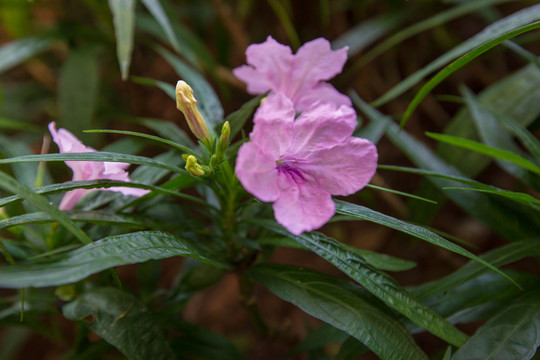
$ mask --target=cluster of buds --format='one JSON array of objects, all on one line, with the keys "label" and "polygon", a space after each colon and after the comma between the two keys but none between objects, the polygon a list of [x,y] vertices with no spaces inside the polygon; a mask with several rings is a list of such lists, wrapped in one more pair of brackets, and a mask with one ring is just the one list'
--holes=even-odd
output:
[{"label": "cluster of buds", "polygon": [[[197,106],[197,101],[194,96],[192,88],[184,81],[180,80],[177,83],[175,92],[177,107],[184,115],[191,131],[209,150],[213,148],[213,141],[205,121]],[[184,154],[183,157],[186,162],[185,168],[192,176],[201,176],[206,175],[219,165],[222,159],[226,149],[229,145],[230,125],[227,120],[223,126],[220,136],[215,148],[215,152],[211,157],[209,167],[201,165],[196,157],[193,155]]]}]

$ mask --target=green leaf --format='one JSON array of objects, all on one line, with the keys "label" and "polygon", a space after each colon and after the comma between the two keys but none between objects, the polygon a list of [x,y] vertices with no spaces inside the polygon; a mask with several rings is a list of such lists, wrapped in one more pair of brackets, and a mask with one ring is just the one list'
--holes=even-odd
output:
[{"label": "green leaf", "polygon": [[537,349],[540,345],[540,292],[534,291],[526,294],[512,303],[507,307],[493,316],[484,326],[480,327],[477,331],[453,356],[451,360],[469,360],[473,359],[492,360],[501,360],[518,359],[527,360],[532,358],[536,353]]},{"label": "green leaf", "polygon": [[50,204],[47,199],[37,194],[29,187],[19,182],[5,173],[0,171],[0,187],[7,191],[18,195],[30,202],[38,209],[44,212],[49,216],[57,221],[62,225],[84,244],[89,244],[92,242],[90,238],[65,215],[61,210]]},{"label": "green leaf", "polygon": [[412,74],[371,104],[378,107],[398,96],[416,84],[426,76],[445,64],[454,60],[465,54],[470,52],[492,41],[540,19],[540,5],[536,5],[521,10],[512,14],[489,25],[481,32],[442,55],[426,66]]},{"label": "green leaf", "polygon": [[508,161],[530,171],[540,174],[540,167],[529,161],[517,155],[512,152],[500,149],[480,143],[476,141],[449,135],[426,132],[426,135],[436,140],[480,153],[498,159]]},{"label": "green leaf", "polygon": [[33,56],[48,49],[52,42],[51,38],[37,37],[30,37],[10,42],[0,47],[0,74],[23,62]]},{"label": "green leaf", "polygon": [[[105,180],[91,180],[89,181],[73,181],[57,184],[48,185],[34,189],[35,193],[38,194],[48,195],[78,189],[98,189],[114,187],[133,187],[151,190],[157,193],[169,195],[189,200],[204,206],[212,206],[200,198],[199,198],[167,189],[167,188],[148,185],[139,183]],[[22,200],[22,196],[14,195],[0,199],[0,207],[6,206],[18,201]]]},{"label": "green leaf", "polygon": [[[164,228],[165,224],[152,221],[147,218],[124,214],[99,211],[70,211],[68,212],[64,212],[69,219],[74,222],[81,222],[105,225],[117,225],[128,226],[138,228],[150,228],[155,229]],[[48,215],[39,211],[38,213],[27,213],[22,215],[10,217],[9,219],[0,220],[0,230],[9,228],[14,226],[43,223],[48,223],[56,221]]]},{"label": "green leaf", "polygon": [[122,78],[125,81],[128,77],[133,47],[135,24],[135,0],[109,0],[109,6],[113,16],[113,21],[115,30],[117,51],[117,55],[121,72]]},{"label": "green leaf", "polygon": [[353,66],[353,67],[357,69],[368,63],[382,53],[396,46],[405,40],[421,32],[441,25],[449,21],[482,8],[501,3],[512,1],[513,0],[477,0],[470,2],[468,1],[444,11],[437,13],[426,19],[416,23],[393,34],[386,39],[375,46],[368,52],[361,57]]},{"label": "green leaf", "polygon": [[[352,252],[363,258],[362,259],[367,263],[377,269],[388,271],[404,271],[409,270],[415,267],[417,263],[380,253],[368,250],[357,248],[343,244],[342,245]],[[306,250],[308,249],[295,241],[287,237],[268,237],[257,240],[257,243],[261,245],[281,246]]]},{"label": "green leaf", "polygon": [[175,51],[179,52],[183,49],[180,48],[178,40],[175,33],[172,28],[171,23],[159,0],[142,0],[142,2],[150,12],[161,27],[168,39],[171,45]]},{"label": "green leaf", "polygon": [[270,5],[281,24],[285,30],[291,43],[293,49],[297,49],[300,47],[301,43],[293,23],[290,16],[288,15],[287,10],[281,2],[277,0],[267,0],[268,4]]},{"label": "green leaf", "polygon": [[257,266],[249,270],[248,274],[284,300],[291,302],[309,314],[326,322],[333,326],[346,332],[363,343],[382,359],[387,360],[393,359],[398,360],[410,359],[419,360],[427,357],[400,323],[363,299],[358,291],[356,286],[342,279],[303,268],[299,268],[290,266],[265,264]]},{"label": "green leaf", "polygon": [[348,54],[349,58],[355,55],[376,41],[376,40],[385,35],[397,27],[403,20],[405,17],[403,12],[397,12],[396,13],[387,15],[380,16],[366,20],[355,26],[340,36],[332,42],[332,49],[338,49],[348,45]]},{"label": "green leaf", "polygon": [[[418,299],[425,299],[429,297],[449,291],[482,275],[488,271],[486,267],[475,261],[471,261],[466,265],[449,275],[436,281],[424,284],[415,288],[411,291]],[[483,260],[497,266],[502,266],[530,256],[540,255],[540,241],[530,240],[519,241],[500,247],[481,256]]]},{"label": "green leaf", "polygon": [[[471,91],[464,87],[462,91],[473,120],[482,142],[486,145],[508,151],[520,156],[524,157],[523,151],[514,143],[511,136],[499,123],[493,113],[479,103]],[[540,189],[540,182],[537,178],[530,174],[522,168],[513,164],[503,161],[496,161],[506,171],[532,187]]]},{"label": "green leaf", "polygon": [[162,359],[167,360],[176,358],[159,325],[145,306],[137,299],[128,293],[112,288],[97,288],[86,292],[73,301],[65,305],[62,310],[65,317],[71,320],[82,321],[84,325],[121,351],[130,360]]},{"label": "green leaf", "polygon": [[88,152],[84,153],[61,153],[55,154],[33,155],[20,156],[6,159],[0,159],[0,164],[6,164],[30,162],[67,161],[93,161],[116,162],[122,162],[159,168],[183,175],[187,174],[187,171],[171,165],[146,157],[126,154],[103,152]]},{"label": "green leaf", "polygon": [[[82,131],[92,127],[92,122],[96,109],[99,81],[99,70],[96,50],[92,48],[80,48],[70,53],[69,57],[63,65],[61,69],[58,87],[58,96],[60,115],[57,126],[67,129],[79,137]],[[83,135],[82,138],[85,143],[91,144],[95,142],[95,138],[88,138]]]},{"label": "green leaf", "polygon": [[[423,99],[429,94],[429,92],[450,75],[485,52],[506,40],[535,29],[540,28],[540,20],[531,24],[519,28],[497,37],[493,38],[454,61],[439,72],[424,85],[422,87],[415,96],[407,108],[401,122],[401,127],[403,127],[410,116]],[[540,18],[540,9],[536,16]]]},{"label": "green leaf", "polygon": [[359,219],[376,223],[399,231],[405,233],[423,240],[476,261],[507,278],[511,281],[515,283],[513,280],[491,264],[461,247],[445,239],[431,231],[423,227],[411,224],[359,205],[349,203],[337,200],[336,202],[336,213],[353,217]]},{"label": "green leaf", "polygon": [[423,201],[434,204],[438,203],[434,201],[426,198],[411,194],[399,191],[381,187],[369,184],[365,187],[373,189],[383,191],[411,198],[418,200]]},{"label": "green leaf", "polygon": [[170,97],[174,100],[176,99],[175,91],[175,87],[172,85],[168,83],[161,81],[143,77],[133,76],[131,78],[134,82],[142,85],[151,86],[155,86],[159,88],[163,91]]},{"label": "green leaf", "polygon": [[346,246],[320,233],[312,232],[295,236],[274,222],[263,220],[252,220],[256,223],[279,234],[289,237],[320,256],[335,266],[363,286],[370,292],[390,307],[409,318],[413,322],[453,345],[460,346],[466,341],[467,336],[449,323],[439,315],[413,298],[390,277],[367,264],[360,256],[348,250]]},{"label": "green leaf", "polygon": [[[522,209],[514,207],[510,208],[506,205],[478,192],[451,191],[444,193],[464,210],[487,224],[495,231],[511,241],[538,236],[540,225],[530,213],[529,209]],[[458,169],[443,160],[434,154],[432,150],[403,130],[389,118],[383,115],[360,99],[353,91],[350,95],[353,101],[372,121],[385,123],[387,127],[387,135],[396,146],[417,166],[428,171],[441,175],[454,177],[465,178]],[[458,186],[458,183],[440,177],[431,176],[427,179],[439,188]],[[459,163],[466,163],[470,160],[464,157]],[[520,77],[520,81],[525,81],[525,77]],[[470,126],[462,125],[470,130]]]},{"label": "green leaf", "polygon": [[241,108],[227,116],[224,121],[229,121],[231,129],[230,136],[231,140],[241,131],[247,121],[259,105],[264,96],[265,95],[260,95],[243,104]]},{"label": "green leaf", "polygon": [[197,100],[197,106],[207,124],[210,131],[215,133],[214,129],[220,124],[222,123],[224,111],[218,97],[209,83],[204,78],[204,77],[175,55],[163,48],[158,48],[158,52],[164,57],[166,61],[170,63],[178,74],[188,83],[193,90],[194,96]]},{"label": "green leaf", "polygon": [[54,286],[72,283],[104,270],[118,266],[143,262],[154,259],[161,259],[176,256],[190,256],[218,267],[229,268],[228,264],[224,262],[216,255],[203,248],[196,243],[186,239],[176,237],[170,234],[156,231],[143,231],[104,238],[59,256],[50,258],[46,263],[20,264],[0,267],[0,287],[9,288],[41,287]]},{"label": "green leaf", "polygon": [[162,137],[170,140],[190,148],[195,148],[193,141],[189,137],[186,132],[173,122],[158,119],[146,118],[136,118],[135,121],[148,128],[154,131]]},{"label": "green leaf", "polygon": [[490,194],[504,197],[518,202],[523,203],[528,205],[535,210],[539,211],[538,205],[540,205],[540,200],[537,199],[528,194],[499,189],[495,190],[487,189],[469,188],[465,187],[446,187],[442,189],[449,190],[457,190],[476,191]]},{"label": "green leaf", "polygon": [[117,130],[99,129],[93,130],[85,130],[84,133],[109,133],[126,135],[144,138],[165,144],[174,147],[182,152],[194,155],[198,155],[194,151],[189,148],[185,146],[163,138],[156,136],[138,132]]},{"label": "green leaf", "polygon": [[515,135],[530,152],[536,161],[540,163],[540,141],[533,136],[526,128],[519,123],[512,119],[512,118],[501,113],[498,113],[491,111],[491,113],[497,121],[498,121],[510,132]]}]

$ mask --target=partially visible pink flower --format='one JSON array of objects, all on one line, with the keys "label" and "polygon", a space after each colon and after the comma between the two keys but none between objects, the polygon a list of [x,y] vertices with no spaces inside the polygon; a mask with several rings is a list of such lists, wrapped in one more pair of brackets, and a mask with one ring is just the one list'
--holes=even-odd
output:
[{"label": "partially visible pink flower", "polygon": [[348,48],[344,47],[332,52],[329,42],[323,38],[319,38],[306,43],[298,49],[297,53],[293,55],[290,47],[280,44],[269,35],[264,43],[250,45],[246,51],[247,64],[233,70],[235,76],[247,84],[247,91],[251,94],[262,94],[269,90],[285,94],[294,104],[295,109],[300,112],[316,101],[323,101],[333,103],[338,106],[343,105],[351,106],[351,102],[348,97],[340,93],[331,85],[325,82],[341,72],[346,61]]},{"label": "partially visible pink flower", "polygon": [[311,231],[324,225],[335,213],[335,207],[330,195],[350,195],[364,187],[375,173],[378,158],[376,148],[370,141],[351,136],[357,123],[355,111],[350,107],[324,103],[317,103],[307,109],[295,120],[295,111],[292,102],[281,93],[271,93],[255,114],[253,131],[250,135],[251,142],[245,143],[239,150],[235,170],[238,178],[246,190],[262,201],[273,202],[275,219],[292,233],[297,235],[305,231]]},{"label": "partially visible pink flower", "polygon": [[[73,173],[73,181],[93,180],[104,179],[128,182],[130,181],[128,173],[124,170],[130,166],[130,163],[82,161],[65,161],[66,165],[72,169]],[[95,149],[86,146],[68,130],[62,129],[56,130],[55,122],[50,122],[48,127],[54,141],[58,146],[61,153],[72,153],[95,152]],[[125,195],[141,196],[149,192],[148,190],[124,187],[111,187],[113,188],[93,189],[79,189],[68,191],[64,196],[59,206],[60,210],[71,210],[82,197],[88,193],[97,190],[103,190],[120,192]]]}]

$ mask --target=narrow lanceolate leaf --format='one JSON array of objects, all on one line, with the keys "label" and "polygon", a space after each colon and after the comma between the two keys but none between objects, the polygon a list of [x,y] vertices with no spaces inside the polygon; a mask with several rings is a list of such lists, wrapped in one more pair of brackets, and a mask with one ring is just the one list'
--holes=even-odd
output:
[{"label": "narrow lanceolate leaf", "polygon": [[177,359],[155,319],[145,306],[139,300],[128,293],[114,288],[97,288],[84,293],[75,300],[65,305],[62,310],[65,317],[72,320],[81,321],[92,331],[96,333],[119,350],[130,360],[142,360],[151,359],[162,360]]},{"label": "narrow lanceolate leaf", "polygon": [[[505,204],[478,192],[454,191],[447,191],[445,194],[463,209],[475,217],[484,222],[501,235],[511,241],[528,238],[537,237],[540,226],[528,209],[513,206],[511,209]],[[399,125],[395,124],[392,119],[385,116],[361,100],[353,91],[350,95],[354,103],[374,122],[384,122],[387,126],[386,134],[399,149],[418,167],[443,176],[465,178],[458,169],[440,158],[428,147],[410,135],[404,130],[400,130]],[[460,184],[438,176],[430,176],[429,180],[438,188],[456,186]],[[470,160],[464,156],[460,161],[466,164]],[[471,126],[466,123],[462,127],[470,129]],[[520,81],[526,82],[525,77],[520,77]],[[519,87],[512,87],[516,92]],[[529,78],[532,73],[528,73]],[[528,116],[525,111],[524,116]]]},{"label": "narrow lanceolate leaf", "polygon": [[7,164],[28,162],[67,161],[93,161],[116,162],[122,162],[164,169],[180,174],[184,174],[188,173],[184,170],[153,159],[141,156],[117,153],[101,152],[87,152],[85,153],[61,153],[55,154],[33,155],[20,156],[6,159],[0,159],[0,164]]},{"label": "narrow lanceolate leaf", "polygon": [[[36,194],[48,195],[78,189],[99,189],[115,187],[130,187],[146,189],[160,194],[164,194],[189,200],[204,206],[210,206],[208,203],[201,199],[190,195],[184,194],[161,187],[131,182],[114,181],[106,180],[91,180],[89,181],[72,181],[64,183],[48,185],[34,189]],[[18,195],[11,196],[0,199],[0,207],[6,206],[23,199]]]},{"label": "narrow lanceolate leaf", "polygon": [[42,211],[65,227],[69,231],[80,241],[85,244],[90,244],[91,242],[90,238],[59,209],[49,203],[47,199],[37,194],[29,187],[19,182],[10,176],[0,171],[0,187],[7,191],[18,195],[30,202],[38,209]]},{"label": "narrow lanceolate leaf", "polygon": [[487,155],[500,160],[508,161],[530,171],[540,174],[540,167],[533,163],[519,156],[512,152],[493,147],[471,140],[443,134],[438,134],[427,132],[426,135],[436,140],[449,144],[457,146]]},{"label": "narrow lanceolate leaf", "polygon": [[50,46],[52,40],[48,38],[30,37],[32,38],[26,38],[10,42],[0,47],[0,74],[23,62],[29,58],[45,50]]},{"label": "narrow lanceolate leaf", "polygon": [[181,50],[175,33],[171,25],[170,21],[159,0],[142,0],[142,2],[150,12],[159,24],[163,30],[169,41],[171,45],[176,51],[180,52]]},{"label": "narrow lanceolate leaf", "polygon": [[368,52],[361,57],[354,65],[355,68],[359,68],[368,63],[380,54],[385,52],[412,36],[421,32],[441,25],[451,20],[475,11],[498,3],[507,2],[513,0],[477,0],[472,2],[465,2],[461,4],[444,11],[437,13],[426,19],[394,33],[386,39],[375,46]]},{"label": "narrow lanceolate leaf", "polygon": [[135,20],[135,0],[109,0],[109,6],[113,15],[113,21],[115,30],[116,40],[117,55],[123,80],[127,80],[133,47]]},{"label": "narrow lanceolate leaf", "polygon": [[479,47],[505,35],[517,29],[521,28],[534,22],[540,20],[540,5],[535,5],[519,11],[495,22],[488,26],[481,32],[444,54],[423,68],[414,73],[401,82],[378,99],[371,105],[375,106],[379,106],[393,99],[409,89],[420,81],[426,76],[442,66]]},{"label": "narrow lanceolate leaf", "polygon": [[198,102],[197,106],[207,124],[210,131],[213,132],[216,127],[222,123],[224,111],[218,97],[210,84],[206,81],[204,77],[179,58],[179,57],[160,47],[158,51],[173,67],[178,74],[188,83],[193,90],[194,95]]},{"label": "narrow lanceolate leaf", "polygon": [[229,267],[219,257],[189,240],[176,237],[170,234],[157,231],[145,231],[108,237],[56,257],[48,259],[46,263],[19,264],[0,267],[0,287],[7,288],[42,287],[61,285],[72,283],[104,270],[117,266],[143,262],[154,259],[161,259],[176,256],[189,256],[218,267]]},{"label": "narrow lanceolate leaf", "polygon": [[497,121],[498,121],[509,131],[515,135],[530,152],[535,160],[540,163],[540,141],[533,135],[523,126],[519,123],[514,120],[510,117],[500,113],[491,112]]},{"label": "narrow lanceolate leaf", "polygon": [[432,78],[420,89],[411,102],[406,110],[401,122],[401,127],[403,127],[410,116],[421,102],[429,93],[434,88],[446,78],[471,61],[485,52],[506,40],[535,29],[540,28],[540,20],[531,24],[519,28],[504,34],[489,41],[476,48],[465,55],[459,58],[450,64],[438,73]]},{"label": "narrow lanceolate leaf", "polygon": [[411,224],[378,212],[362,206],[341,201],[336,201],[336,213],[353,217],[359,219],[376,223],[399,231],[413,236],[476,261],[507,278],[511,281],[514,281],[506,275],[500,270],[491,264],[461,247],[445,239],[431,231],[423,227]]},{"label": "narrow lanceolate leaf", "polygon": [[455,354],[452,358],[454,360],[469,360],[473,359],[492,360],[526,360],[530,359],[535,355],[540,344],[540,291],[534,291],[526,294],[513,302],[507,307],[493,316],[484,326],[480,327],[474,335]]},{"label": "narrow lanceolate leaf", "polygon": [[[479,263],[472,260],[466,265],[441,279],[417,287],[411,291],[416,297],[422,300],[435,295],[447,292],[465,283],[486,273],[488,269]],[[532,256],[540,256],[540,241],[536,240],[523,240],[506,245],[493,250],[483,255],[482,258],[495,266],[502,266]]]},{"label": "narrow lanceolate leaf", "polygon": [[[522,157],[526,156],[519,146],[514,142],[510,134],[497,120],[495,114],[479,103],[477,99],[471,91],[464,87],[462,91],[473,120],[475,126],[482,142],[486,145],[508,151]],[[513,175],[524,183],[534,188],[540,189],[540,178],[531,174],[521,167],[505,161],[496,160],[499,166],[509,173]]]},{"label": "narrow lanceolate leaf", "polygon": [[412,337],[398,321],[392,318],[362,298],[356,286],[342,279],[320,273],[307,269],[281,265],[267,265],[254,266],[248,274],[281,298],[294,304],[309,314],[326,322],[339,329],[343,330],[363,343],[382,359],[387,360],[420,360],[428,358],[414,341]]},{"label": "narrow lanceolate leaf", "polygon": [[226,117],[225,121],[229,121],[231,129],[230,136],[231,140],[241,131],[246,122],[250,117],[253,113],[256,107],[258,107],[264,95],[260,95],[243,104],[241,108],[234,112],[230,114]]},{"label": "narrow lanceolate leaf", "polygon": [[[58,87],[58,103],[60,112],[60,116],[57,123],[59,127],[65,128],[79,136],[84,129],[91,128],[96,109],[99,83],[99,67],[96,49],[89,47],[83,47],[72,51],[61,69]],[[95,138],[88,138],[83,133],[82,140],[91,145]]]},{"label": "narrow lanceolate leaf", "polygon": [[[141,229],[144,228],[161,229],[165,228],[165,224],[160,224],[143,217],[139,217],[131,215],[98,211],[71,211],[65,212],[66,216],[73,222],[80,222],[104,225],[119,225],[133,227]],[[15,226],[31,224],[46,223],[54,222],[56,220],[41,211],[36,213],[29,213],[0,220],[0,230],[9,228]]]},{"label": "narrow lanceolate leaf", "polygon": [[413,322],[451,344],[461,346],[468,337],[435,312],[412,297],[389,276],[375,269],[358,255],[350,251],[342,244],[320,233],[306,233],[296,236],[274,222],[262,220],[253,221],[279,234],[289,237],[320,256],[335,266],[364,287],[388,306],[394,309],[407,317]]}]

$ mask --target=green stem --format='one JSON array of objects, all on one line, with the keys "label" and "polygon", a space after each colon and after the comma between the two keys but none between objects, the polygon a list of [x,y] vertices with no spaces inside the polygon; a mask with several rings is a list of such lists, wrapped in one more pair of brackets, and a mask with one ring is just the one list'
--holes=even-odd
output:
[{"label": "green stem", "polygon": [[254,295],[254,282],[246,276],[242,274],[238,274],[238,278],[240,294],[240,299],[242,303],[247,310],[248,316],[254,327],[257,332],[261,334],[266,336],[270,334],[270,330],[261,316],[258,308],[256,298]]}]

